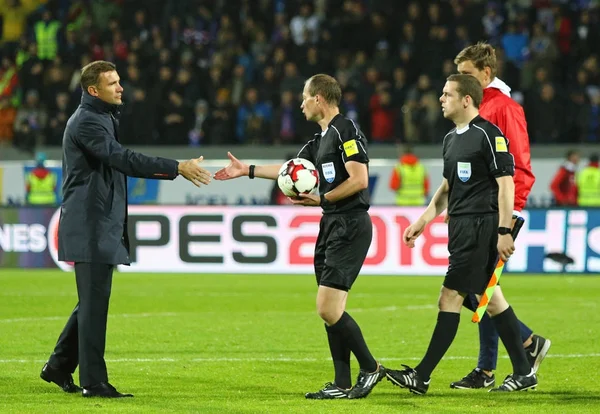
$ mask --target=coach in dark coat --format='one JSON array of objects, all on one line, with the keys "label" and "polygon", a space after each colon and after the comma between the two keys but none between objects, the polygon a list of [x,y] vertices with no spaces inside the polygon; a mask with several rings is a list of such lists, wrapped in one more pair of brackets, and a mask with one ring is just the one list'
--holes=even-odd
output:
[{"label": "coach in dark coat", "polygon": [[123,89],[119,83],[119,77],[113,64],[105,61],[96,61],[83,68],[81,82],[83,93],[81,103],[69,120],[63,138],[63,197],[58,235],[58,260],[74,262],[79,301],[59,338],[53,353],[40,373],[43,380],[56,383],[66,392],[77,392],[82,390],[74,384],[72,375],[78,364],[83,396],[121,397],[132,395],[119,393],[109,382],[104,357],[108,308],[114,267],[120,264],[130,264],[129,245],[127,230],[127,176],[172,180],[181,175],[198,186],[210,182],[210,173],[197,165],[202,158],[182,162],[158,157],[149,157],[122,147],[117,136],[119,111]]}]

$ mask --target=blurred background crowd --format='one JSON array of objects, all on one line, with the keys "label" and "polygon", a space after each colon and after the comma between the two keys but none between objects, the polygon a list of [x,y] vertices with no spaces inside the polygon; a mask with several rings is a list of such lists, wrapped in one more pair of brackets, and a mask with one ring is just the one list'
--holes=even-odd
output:
[{"label": "blurred background crowd", "polygon": [[446,76],[455,72],[454,57],[465,46],[484,39],[496,47],[500,65],[498,76],[511,86],[513,97],[524,106],[532,143],[592,143],[600,141],[600,2],[592,0],[423,1],[363,0],[46,0],[0,0],[0,145],[12,145],[30,152],[38,145],[60,146],[66,121],[80,100],[79,69],[92,60],[102,59],[116,62],[124,91],[120,139],[128,145],[188,145],[192,146],[246,144],[274,145],[303,143],[316,129],[304,120],[299,108],[304,79],[322,71],[334,75],[344,88],[341,110],[359,124],[372,143],[436,144],[450,126],[441,115],[438,99]]}]

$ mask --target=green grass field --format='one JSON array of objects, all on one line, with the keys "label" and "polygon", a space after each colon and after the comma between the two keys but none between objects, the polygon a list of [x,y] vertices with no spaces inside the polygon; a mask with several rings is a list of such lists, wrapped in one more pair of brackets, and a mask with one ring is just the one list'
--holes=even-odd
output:
[{"label": "green grass field", "polygon": [[[476,326],[470,322],[470,313],[464,311],[458,337],[434,373],[428,395],[418,397],[383,380],[366,400],[306,401],[303,393],[316,390],[334,377],[324,330],[314,309],[316,287],[312,276],[183,275],[179,274],[115,274],[109,320],[106,357],[111,381],[121,391],[134,393],[136,398],[120,400],[85,399],[78,395],[68,395],[39,379],[39,373],[77,299],[73,275],[56,271],[1,270],[0,275],[0,413],[77,413],[81,412],[142,413],[164,412],[181,413],[458,413],[506,412],[583,413],[600,412],[600,316],[598,312],[599,276],[504,276],[504,292],[516,311],[536,331],[554,341],[550,353],[540,368],[538,390],[505,395],[449,389],[449,382],[460,378],[475,366],[478,343]],[[374,355],[387,366],[397,369],[401,363],[414,365],[424,354],[435,320],[440,277],[383,277],[361,276],[353,288],[347,310],[358,321]],[[510,372],[510,363],[502,346],[497,381]]]}]

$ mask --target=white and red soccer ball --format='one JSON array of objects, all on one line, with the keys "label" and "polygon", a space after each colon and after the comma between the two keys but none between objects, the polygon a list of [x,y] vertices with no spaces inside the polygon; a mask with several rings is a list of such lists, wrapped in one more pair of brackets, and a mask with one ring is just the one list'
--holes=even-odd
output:
[{"label": "white and red soccer ball", "polygon": [[285,162],[280,168],[277,181],[280,189],[286,196],[295,197],[301,194],[308,194],[312,192],[318,187],[319,179],[319,175],[317,170],[313,163],[303,158],[294,158]]}]

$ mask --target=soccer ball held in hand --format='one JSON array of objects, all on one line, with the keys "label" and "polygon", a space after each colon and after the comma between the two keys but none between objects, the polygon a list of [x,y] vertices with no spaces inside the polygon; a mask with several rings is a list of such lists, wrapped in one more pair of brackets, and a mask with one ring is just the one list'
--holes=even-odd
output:
[{"label": "soccer ball held in hand", "polygon": [[277,181],[280,189],[286,196],[295,197],[302,193],[306,194],[310,193],[318,187],[319,175],[313,163],[305,159],[299,158],[295,158],[285,162],[280,168]]}]

